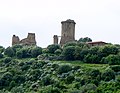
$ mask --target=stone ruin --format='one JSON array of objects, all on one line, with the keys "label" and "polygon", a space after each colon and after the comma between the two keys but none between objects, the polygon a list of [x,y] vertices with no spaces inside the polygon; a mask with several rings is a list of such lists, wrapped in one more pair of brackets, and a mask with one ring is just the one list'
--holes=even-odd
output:
[{"label": "stone ruin", "polygon": [[66,43],[68,42],[75,41],[75,26],[76,22],[75,24],[74,20],[69,19],[65,21],[63,21],[61,22],[62,26],[61,36],[54,35],[53,39],[53,43],[56,44],[58,44],[58,37],[61,37],[60,44],[62,46]]},{"label": "stone ruin", "polygon": [[13,34],[12,41],[12,45],[20,44],[23,45],[28,45],[29,46],[36,45],[35,33],[28,33],[28,34],[27,38],[25,38],[21,40],[20,40],[18,36],[14,35]]}]

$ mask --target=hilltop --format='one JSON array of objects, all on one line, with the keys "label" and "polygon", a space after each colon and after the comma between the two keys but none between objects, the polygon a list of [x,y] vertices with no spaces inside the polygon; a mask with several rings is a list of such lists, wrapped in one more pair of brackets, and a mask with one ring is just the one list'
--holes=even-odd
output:
[{"label": "hilltop", "polygon": [[48,45],[48,47],[46,48],[42,48],[38,46],[32,46],[14,45],[10,47],[5,48],[1,46],[0,49],[0,93],[9,93],[7,92],[14,93],[107,93],[105,92],[114,93],[119,93],[120,91],[120,45],[107,44],[98,46],[90,46],[89,44],[79,41],[75,41],[77,42],[70,42],[61,47],[60,45],[56,44]]}]

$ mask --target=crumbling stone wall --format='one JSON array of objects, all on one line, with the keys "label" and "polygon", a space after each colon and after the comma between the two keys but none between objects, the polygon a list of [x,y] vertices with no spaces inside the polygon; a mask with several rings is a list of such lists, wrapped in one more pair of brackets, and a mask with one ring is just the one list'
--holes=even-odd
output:
[{"label": "crumbling stone wall", "polygon": [[23,38],[25,39],[20,40],[18,36],[13,35],[12,40],[12,45],[18,44],[25,45],[36,45],[35,33],[28,33],[28,34],[27,38]]}]

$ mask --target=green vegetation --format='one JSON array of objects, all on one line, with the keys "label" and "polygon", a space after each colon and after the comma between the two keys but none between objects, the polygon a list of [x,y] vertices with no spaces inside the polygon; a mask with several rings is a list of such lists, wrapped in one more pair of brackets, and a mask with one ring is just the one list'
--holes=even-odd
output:
[{"label": "green vegetation", "polygon": [[4,47],[0,46],[0,93],[119,93],[120,91],[120,47],[119,45],[115,45],[109,44],[102,46],[94,46],[92,47],[80,41],[76,42],[71,42],[66,44],[62,47],[53,44],[48,46],[48,47],[43,49],[43,48],[36,46],[27,46],[15,45],[11,47],[9,47],[5,49]]}]

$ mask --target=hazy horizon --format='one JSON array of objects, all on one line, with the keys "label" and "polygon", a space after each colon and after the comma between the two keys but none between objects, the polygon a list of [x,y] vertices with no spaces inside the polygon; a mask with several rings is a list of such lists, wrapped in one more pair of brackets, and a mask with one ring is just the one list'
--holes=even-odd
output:
[{"label": "hazy horizon", "polygon": [[119,3],[120,5],[120,0],[58,0],[19,0],[1,0],[0,3],[0,33],[0,45],[4,46],[5,47],[11,46],[12,40],[12,35],[17,35],[21,39],[26,38],[28,33],[35,33],[36,37],[37,45],[43,47],[48,47],[46,46],[53,43],[53,35],[61,35],[61,21],[66,21],[64,20],[70,19],[74,20],[76,23],[75,32],[75,36],[76,40],[77,40],[82,37],[88,37],[92,38],[93,41],[102,41],[115,44],[120,44],[119,36],[120,26],[120,8]]}]

